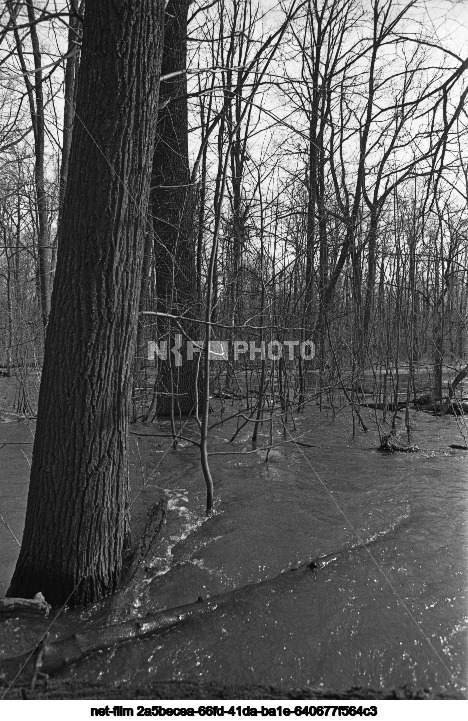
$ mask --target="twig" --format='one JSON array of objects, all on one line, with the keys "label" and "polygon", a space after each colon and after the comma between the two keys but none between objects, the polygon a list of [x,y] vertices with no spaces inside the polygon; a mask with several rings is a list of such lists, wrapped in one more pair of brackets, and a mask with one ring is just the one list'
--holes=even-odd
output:
[{"label": "twig", "polygon": [[43,664],[43,657],[49,635],[50,635],[48,631],[46,632],[37,646],[34,653],[33,658],[33,671],[30,684],[30,690],[34,690],[36,682],[38,675],[45,676],[47,679],[47,674],[43,674],[40,670]]}]

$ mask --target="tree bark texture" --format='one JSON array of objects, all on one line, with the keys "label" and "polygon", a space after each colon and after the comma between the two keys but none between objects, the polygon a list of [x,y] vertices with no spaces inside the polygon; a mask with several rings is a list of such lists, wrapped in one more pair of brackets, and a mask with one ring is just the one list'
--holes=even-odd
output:
[{"label": "tree bark texture", "polygon": [[88,603],[112,592],[118,582],[128,521],[128,473],[127,460],[129,396],[141,275],[141,264],[157,118],[158,91],[162,45],[163,0],[97,0],[86,7],[75,119],[62,221],[59,233],[57,265],[46,343],[24,535],[21,550],[8,595],[29,598],[40,590],[53,606]]}]

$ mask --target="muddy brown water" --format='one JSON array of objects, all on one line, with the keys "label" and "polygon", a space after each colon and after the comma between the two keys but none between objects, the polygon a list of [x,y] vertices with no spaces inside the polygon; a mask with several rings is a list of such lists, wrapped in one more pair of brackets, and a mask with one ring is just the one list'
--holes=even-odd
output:
[{"label": "muddy brown water", "polygon": [[[433,417],[423,413],[412,412],[413,442],[422,450],[416,454],[379,454],[374,412],[365,411],[370,431],[352,437],[349,408],[335,416],[314,408],[296,419],[297,430],[291,434],[313,448],[286,443],[273,449],[266,463],[266,452],[251,453],[250,431],[244,430],[232,445],[227,440],[233,432],[232,422],[214,429],[209,451],[228,455],[213,455],[210,459],[217,497],[214,516],[204,519],[204,485],[196,448],[183,441],[175,452],[167,439],[151,435],[168,430],[166,425],[132,427],[132,481],[135,507],[155,501],[161,491],[169,498],[167,521],[154,557],[149,560],[146,576],[127,605],[113,612],[113,620],[135,617],[235,589],[244,589],[218,610],[136,642],[102,652],[68,669],[64,675],[77,681],[139,683],[172,680],[207,680],[220,683],[349,688],[353,686],[387,688],[406,684],[459,696],[467,695],[467,659],[466,544],[468,452],[449,448],[452,443],[464,445],[462,419]],[[25,509],[33,427],[3,411],[0,429],[0,512],[12,531],[0,522],[0,594],[5,593],[18,550],[11,531],[20,539]],[[5,627],[1,655],[19,653],[29,645],[34,631],[23,623],[12,621]],[[59,634],[110,611],[108,603],[63,614],[53,627]],[[317,571],[296,576],[282,572],[322,555],[328,557]],[[189,421],[183,434],[195,434],[193,421]],[[275,443],[284,439],[281,429],[275,429]],[[268,441],[265,427],[258,445]]]}]

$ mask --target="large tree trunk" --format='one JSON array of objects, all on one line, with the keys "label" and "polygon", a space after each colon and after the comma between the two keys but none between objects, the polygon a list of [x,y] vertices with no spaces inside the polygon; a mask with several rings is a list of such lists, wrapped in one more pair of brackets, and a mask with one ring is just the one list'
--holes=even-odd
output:
[{"label": "large tree trunk", "polygon": [[[162,76],[169,76],[160,83],[160,107],[153,167],[151,205],[153,216],[155,262],[158,270],[156,283],[157,311],[176,315],[193,317],[198,315],[195,248],[196,244],[195,211],[196,196],[191,181],[188,153],[188,122],[186,69],[188,0],[169,0],[166,11]],[[185,415],[194,413],[197,370],[197,362],[186,362],[185,342],[182,338],[181,355],[183,365],[176,365],[176,355],[169,351],[167,361],[161,361],[158,382],[157,414],[165,416],[172,413]],[[174,334],[181,332],[167,321],[161,320],[158,324],[159,337],[168,341],[168,349],[174,345]],[[195,339],[203,337],[199,327],[182,320],[182,328],[188,336]]]},{"label": "large tree trunk", "polygon": [[8,595],[29,598],[40,590],[52,605],[74,605],[93,601],[115,590],[120,575],[124,542],[128,526],[128,489],[127,442],[131,361],[134,347],[143,244],[156,125],[161,49],[163,0],[96,0],[86,8],[76,111],[50,317],[48,325],[24,536],[21,550]]}]

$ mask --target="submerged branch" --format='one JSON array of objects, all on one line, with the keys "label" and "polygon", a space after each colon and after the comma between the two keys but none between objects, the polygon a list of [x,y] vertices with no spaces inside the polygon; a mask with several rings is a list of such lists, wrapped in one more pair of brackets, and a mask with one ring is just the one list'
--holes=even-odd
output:
[{"label": "submerged branch", "polygon": [[44,634],[37,645],[29,651],[17,656],[0,660],[0,683],[29,682],[35,671],[36,650],[41,645],[41,671],[45,674],[54,674],[71,665],[78,662],[99,651],[120,645],[135,639],[141,639],[163,631],[196,617],[213,612],[252,591],[282,579],[290,578],[292,573],[297,578],[308,573],[317,571],[344,553],[354,549],[344,549],[344,551],[310,560],[297,567],[283,571],[272,579],[268,579],[257,584],[251,584],[205,599],[200,597],[194,602],[135,619],[109,625],[89,624],[84,632],[70,635],[53,642],[43,642]]}]

